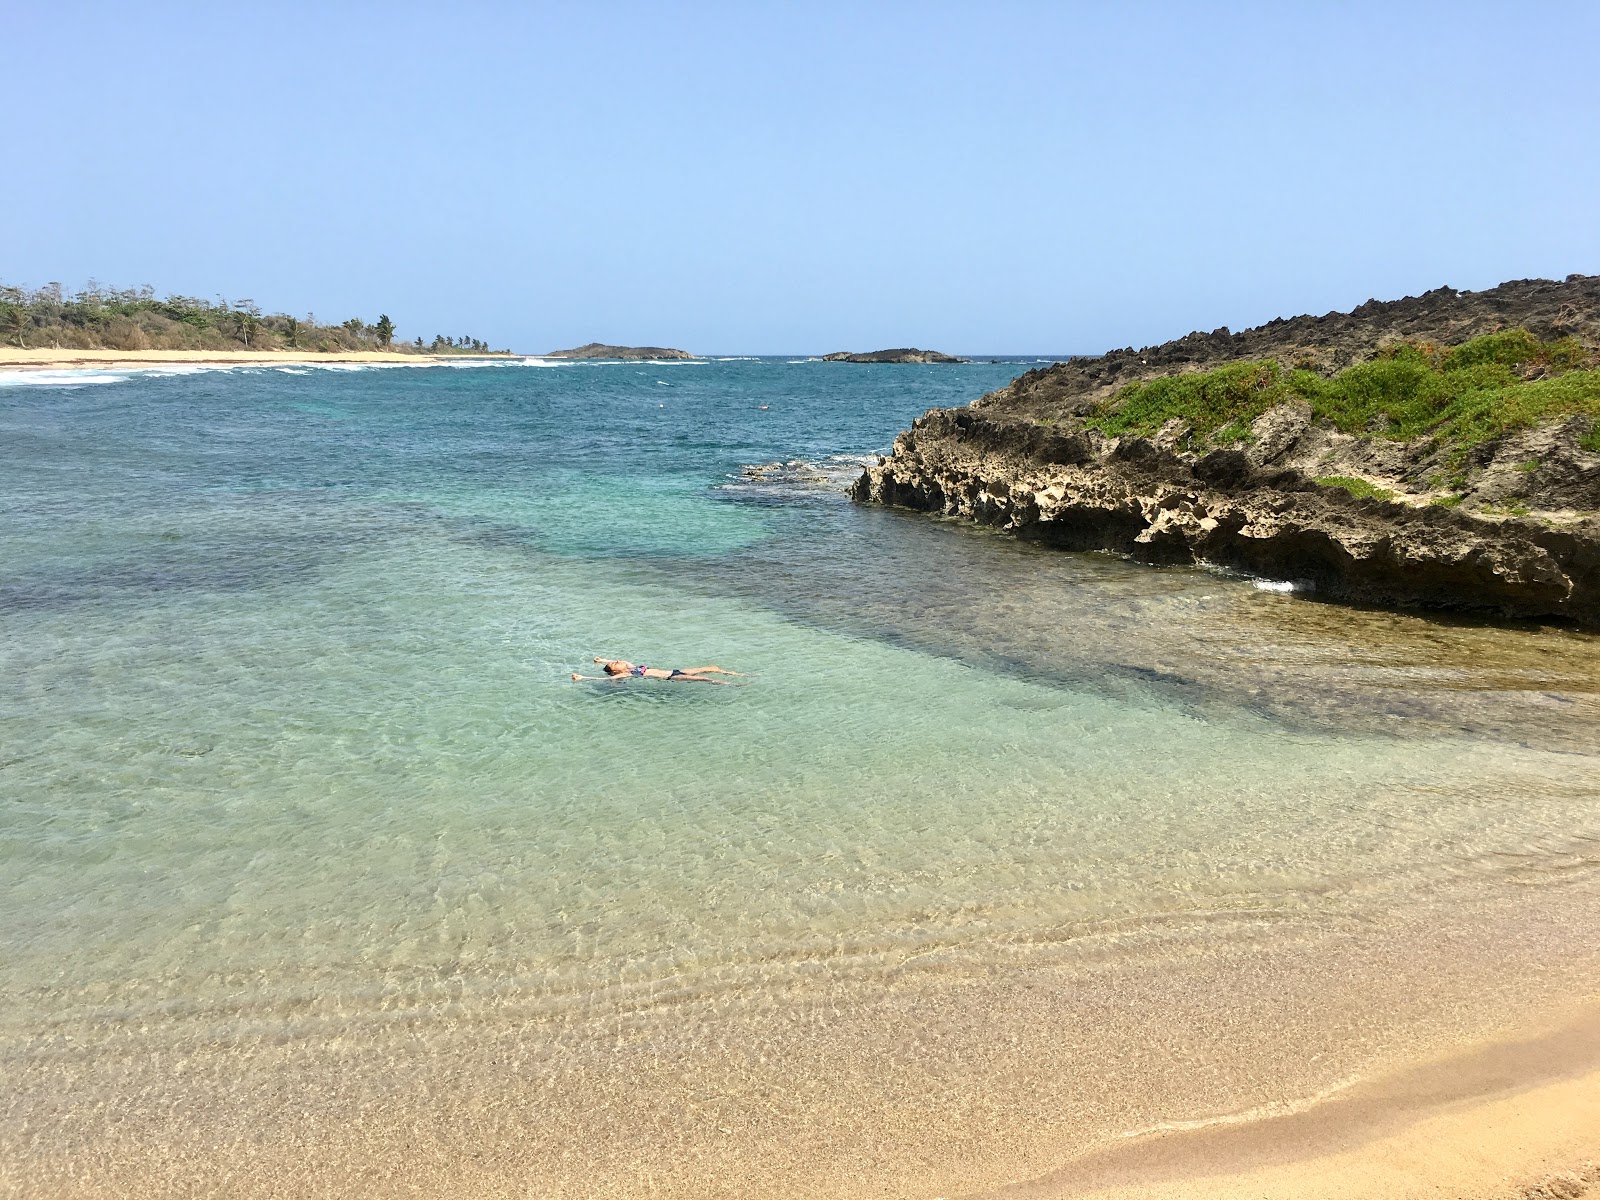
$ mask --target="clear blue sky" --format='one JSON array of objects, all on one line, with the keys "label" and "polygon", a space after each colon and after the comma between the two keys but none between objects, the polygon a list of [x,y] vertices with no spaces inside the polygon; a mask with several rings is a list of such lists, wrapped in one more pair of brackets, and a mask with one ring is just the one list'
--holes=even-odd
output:
[{"label": "clear blue sky", "polygon": [[674,345],[702,352],[819,352],[910,344],[967,352],[1092,351],[1450,285],[1477,289],[1507,278],[1600,271],[1600,4],[657,4],[129,4],[11,5],[0,33],[0,74],[7,88],[0,210],[0,279],[12,283],[99,281],[239,299],[331,320],[389,312],[403,336],[468,333],[530,352],[596,340]]}]

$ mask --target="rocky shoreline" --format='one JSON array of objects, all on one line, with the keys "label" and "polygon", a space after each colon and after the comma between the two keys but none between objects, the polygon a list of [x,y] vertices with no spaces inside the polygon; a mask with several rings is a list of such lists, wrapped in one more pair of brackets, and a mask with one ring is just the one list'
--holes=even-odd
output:
[{"label": "rocky shoreline", "polygon": [[963,409],[932,409],[898,437],[891,454],[865,469],[851,490],[857,501],[895,505],[987,524],[1064,549],[1109,551],[1150,563],[1208,563],[1286,582],[1323,597],[1390,606],[1445,608],[1600,626],[1600,455],[1583,444],[1594,437],[1594,418],[1580,414],[1511,433],[1476,447],[1448,492],[1439,486],[1441,448],[1426,437],[1403,442],[1374,434],[1339,432],[1298,404],[1281,404],[1259,415],[1234,446],[1196,445],[1179,421],[1152,435],[1106,436],[1087,423],[1130,383],[1237,362],[1269,359],[1326,373],[1370,359],[1388,342],[1421,339],[1449,346],[1510,327],[1542,337],[1574,338],[1592,355],[1600,340],[1600,277],[1570,276],[1566,281],[1518,281],[1476,294],[1439,290],[1395,302],[1369,302],[1350,313],[1280,320],[1236,335],[1225,329],[1138,351],[1127,349],[1034,371]]}]

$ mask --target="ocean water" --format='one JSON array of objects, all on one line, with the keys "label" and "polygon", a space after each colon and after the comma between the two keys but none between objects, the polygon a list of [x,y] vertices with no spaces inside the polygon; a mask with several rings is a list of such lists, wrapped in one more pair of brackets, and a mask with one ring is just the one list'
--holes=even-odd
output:
[{"label": "ocean water", "polygon": [[[975,399],[1032,363],[886,367],[746,359],[690,363],[40,374],[0,385],[0,913],[0,1188],[175,1192],[235,1170],[229,1190],[327,1194],[375,1187],[550,1195],[925,1194],[1037,1175],[1096,1145],[1152,1127],[1301,1104],[1378,1068],[1594,995],[1600,824],[1600,639],[1561,628],[1510,627],[1323,605],[1255,580],[1039,550],[977,529],[849,504],[841,486],[922,409]],[[670,667],[714,663],[745,673],[730,686],[569,680],[599,653]]]}]

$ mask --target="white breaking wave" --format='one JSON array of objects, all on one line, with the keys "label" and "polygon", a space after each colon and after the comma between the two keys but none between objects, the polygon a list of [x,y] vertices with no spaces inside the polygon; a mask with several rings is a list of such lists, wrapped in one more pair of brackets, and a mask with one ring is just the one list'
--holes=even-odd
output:
[{"label": "white breaking wave", "polygon": [[216,371],[232,371],[239,370],[242,364],[201,364],[164,364],[153,366],[131,366],[121,369],[119,373],[128,378],[140,376],[151,378],[179,377]]},{"label": "white breaking wave", "polygon": [[1285,594],[1314,593],[1316,589],[1314,581],[1308,580],[1290,580],[1263,578],[1229,567],[1217,564],[1201,559],[1196,565],[1209,572],[1224,578],[1250,583],[1253,588],[1268,592]]},{"label": "white breaking wave", "polygon": [[392,368],[405,369],[446,365],[460,368],[503,365],[496,363],[443,363],[435,361],[372,363],[320,362],[308,361],[289,364],[249,362],[163,363],[119,365],[115,368],[93,367],[36,370],[30,369],[0,370],[0,387],[33,386],[73,387],[91,384],[104,384],[136,380],[180,377],[210,373],[235,373],[243,375],[274,373],[305,375],[315,371],[357,372]]},{"label": "white breaking wave", "polygon": [[128,376],[91,370],[64,370],[58,371],[42,370],[0,371],[0,386],[14,387],[21,386],[71,387],[89,384],[100,384],[121,382]]}]

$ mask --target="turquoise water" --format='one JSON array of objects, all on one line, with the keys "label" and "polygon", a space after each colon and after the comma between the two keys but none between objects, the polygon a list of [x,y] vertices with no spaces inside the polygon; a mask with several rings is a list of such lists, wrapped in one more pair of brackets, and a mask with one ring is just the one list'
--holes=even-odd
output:
[{"label": "turquoise water", "polygon": [[[1477,897],[1589,879],[1600,838],[1600,778],[1593,739],[1597,640],[1563,630],[1499,629],[1323,606],[1204,570],[1152,570],[1100,556],[1051,554],[958,526],[848,504],[839,483],[927,406],[962,403],[1008,380],[1022,364],[887,368],[746,360],[703,363],[112,374],[0,385],[0,608],[6,633],[0,699],[0,1043],[14,1062],[113,1025],[155,1046],[198,1049],[248,1037],[351,1038],[394,1018],[537,1022],[675,1004],[710,1026],[811,989],[873,991],[920,977],[986,978],[1090,942],[1131,956],[1181,922],[1204,954],[1208,929],[1344,931],[1452,888]],[[570,682],[599,653],[672,667],[714,662],[749,674],[735,686]]]}]

